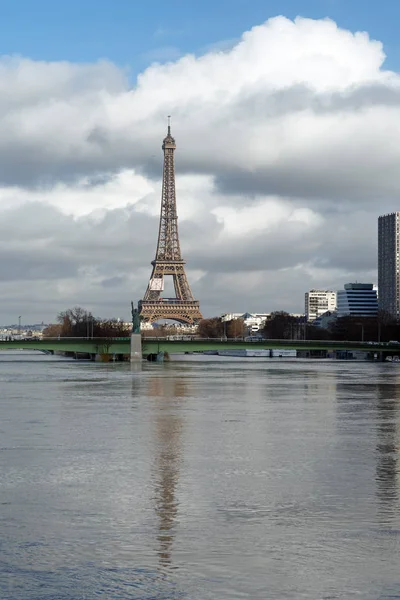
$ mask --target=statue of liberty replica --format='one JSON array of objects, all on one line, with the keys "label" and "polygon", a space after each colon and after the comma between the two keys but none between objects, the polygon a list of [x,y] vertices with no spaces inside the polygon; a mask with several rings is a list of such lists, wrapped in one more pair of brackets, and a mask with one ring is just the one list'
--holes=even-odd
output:
[{"label": "statue of liberty replica", "polygon": [[141,333],[140,328],[141,319],[140,314],[137,308],[135,308],[133,302],[131,302],[132,325],[132,333],[136,334],[140,334]]}]

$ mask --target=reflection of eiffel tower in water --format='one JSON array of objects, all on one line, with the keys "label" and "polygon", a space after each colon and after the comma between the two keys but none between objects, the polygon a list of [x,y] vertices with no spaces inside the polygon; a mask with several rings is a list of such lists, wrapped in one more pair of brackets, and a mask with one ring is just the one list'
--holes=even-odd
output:
[{"label": "reflection of eiffel tower in water", "polygon": [[[175,141],[171,134],[170,124],[168,124],[168,133],[163,142],[164,159],[161,206],[160,222],[157,248],[155,260],[152,261],[153,269],[147,289],[143,299],[139,301],[139,311],[143,320],[151,323],[160,319],[172,319],[183,323],[194,324],[202,318],[198,302],[194,298],[188,282],[184,267],[185,263],[181,255],[179,237],[175,187],[174,154],[176,148]],[[161,293],[164,289],[164,276],[172,276],[176,298],[162,298]]]},{"label": "reflection of eiffel tower in water", "polygon": [[155,499],[155,510],[158,517],[158,526],[159,532],[157,537],[159,545],[158,552],[160,565],[165,567],[171,565],[171,554],[175,534],[174,529],[179,504],[176,498],[176,487],[178,483],[181,463],[183,418],[180,413],[179,398],[186,395],[186,385],[182,379],[169,379],[161,376],[151,379],[148,395],[160,399],[155,404],[157,413],[155,418],[156,440],[155,476],[156,480]]}]

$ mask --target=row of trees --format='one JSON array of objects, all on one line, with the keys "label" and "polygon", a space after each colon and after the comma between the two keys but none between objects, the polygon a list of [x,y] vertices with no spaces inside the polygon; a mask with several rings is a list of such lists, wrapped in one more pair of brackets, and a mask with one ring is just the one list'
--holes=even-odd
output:
[{"label": "row of trees", "polygon": [[[125,337],[130,335],[132,326],[128,326],[116,319],[102,319],[93,316],[91,312],[80,307],[76,307],[59,313],[57,319],[57,323],[48,326],[43,332],[44,337],[80,337],[84,338],[101,337]],[[197,335],[204,338],[217,338],[226,337],[231,338],[244,337],[246,334],[246,328],[243,319],[238,319],[227,322],[222,322],[220,318],[215,317],[210,319],[204,319],[200,322],[196,336]],[[151,330],[143,330],[142,335],[146,337],[161,337],[177,335],[181,334],[180,330],[172,325],[164,325]]]},{"label": "row of trees", "polygon": [[285,312],[280,311],[271,314],[271,318],[266,322],[262,333],[265,337],[273,339],[305,339],[310,340],[324,339],[358,341],[383,341],[400,340],[400,321],[396,320],[386,313],[381,312],[376,317],[362,317],[346,316],[332,320],[327,329],[317,327],[304,321],[306,319],[299,319]]},{"label": "row of trees", "polygon": [[[243,337],[246,335],[246,328],[243,319],[238,319],[227,322],[223,322],[220,318],[217,317],[213,318],[200,320],[196,334],[188,334],[204,338],[215,338],[230,337],[228,338]],[[142,331],[143,337],[154,337],[179,336],[185,335],[185,332],[173,325],[165,324],[152,329],[146,329]]]},{"label": "row of trees", "polygon": [[244,337],[246,334],[246,327],[243,319],[236,319],[229,321],[223,321],[217,317],[207,319],[202,319],[199,324],[197,332],[197,336],[204,338],[219,338],[226,337],[231,338]]},{"label": "row of trees", "polygon": [[[304,317],[299,318],[281,310],[272,313],[260,333],[264,337],[270,339],[296,339],[313,340],[324,339],[358,341],[383,341],[400,340],[400,322],[386,313],[380,313],[375,317],[358,317],[346,316],[333,320],[327,329],[318,327],[306,322]],[[198,334],[202,338],[244,337],[248,334],[243,320],[239,319],[224,323],[219,317],[204,319],[199,323]]]},{"label": "row of trees", "polygon": [[[260,334],[264,337],[271,339],[295,339],[314,340],[323,339],[361,341],[383,341],[400,340],[400,322],[384,312],[375,317],[356,317],[347,316],[333,320],[327,329],[314,326],[306,322],[304,318],[297,318],[284,311],[276,311],[271,314]],[[59,313],[56,324],[50,325],[43,332],[44,337],[125,337],[130,335],[132,328],[116,319],[102,319],[95,317],[88,311],[80,307],[76,307]],[[196,335],[202,338],[244,338],[248,333],[243,319],[236,319],[226,322],[217,317],[200,320]],[[178,334],[179,330],[171,326],[163,326],[153,330],[146,331],[146,335],[164,336]]]},{"label": "row of trees", "polygon": [[[249,332],[242,318],[222,322],[221,318],[215,317],[214,318],[204,319],[200,321],[198,328],[197,335],[202,338],[242,338],[248,336]],[[299,322],[296,318],[284,312],[277,312],[271,314],[271,319],[266,322],[265,328],[261,332],[264,337],[275,339],[299,339],[304,337],[304,323]]]},{"label": "row of trees", "polygon": [[49,325],[43,332],[44,337],[85,337],[89,338],[98,337],[125,337],[130,335],[131,331],[131,327],[124,324],[117,319],[101,319],[92,315],[92,313],[80,307],[76,307],[59,313],[56,324]]}]

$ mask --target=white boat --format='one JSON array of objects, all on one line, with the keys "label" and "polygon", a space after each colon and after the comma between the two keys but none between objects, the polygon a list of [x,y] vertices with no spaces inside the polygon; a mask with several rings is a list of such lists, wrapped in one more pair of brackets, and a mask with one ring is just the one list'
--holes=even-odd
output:
[{"label": "white boat", "polygon": [[396,355],[394,356],[387,356],[385,360],[389,362],[400,362],[400,357]]},{"label": "white boat", "polygon": [[272,349],[271,352],[271,357],[282,357],[280,358],[287,357],[296,357],[297,353],[296,349],[284,349],[280,348],[282,349]]},{"label": "white boat", "polygon": [[244,357],[267,357],[269,358],[271,354],[269,349],[231,349],[229,350],[219,350],[217,354],[221,356]]}]

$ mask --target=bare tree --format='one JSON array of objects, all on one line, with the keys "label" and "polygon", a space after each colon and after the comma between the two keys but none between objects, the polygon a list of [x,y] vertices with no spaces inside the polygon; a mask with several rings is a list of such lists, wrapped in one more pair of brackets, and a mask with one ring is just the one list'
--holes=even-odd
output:
[{"label": "bare tree", "polygon": [[272,339],[292,339],[297,331],[297,321],[295,317],[284,311],[278,311],[271,313],[270,319],[266,321],[263,332],[266,337]]},{"label": "bare tree", "polygon": [[123,323],[117,319],[101,319],[92,315],[92,313],[80,307],[75,307],[59,313],[57,319],[61,329],[59,334],[63,337],[126,337],[130,335],[131,331],[131,326]]},{"label": "bare tree", "polygon": [[222,322],[220,318],[215,317],[208,319],[202,319],[199,323],[197,333],[199,337],[204,338],[221,338],[224,334],[224,327]]},{"label": "bare tree", "polygon": [[228,338],[243,338],[246,334],[246,327],[243,318],[237,318],[239,319],[234,319],[226,323],[226,334]]},{"label": "bare tree", "polygon": [[59,337],[61,334],[62,326],[59,322],[59,324],[51,324],[46,327],[43,331],[42,333],[44,338],[52,338]]}]

